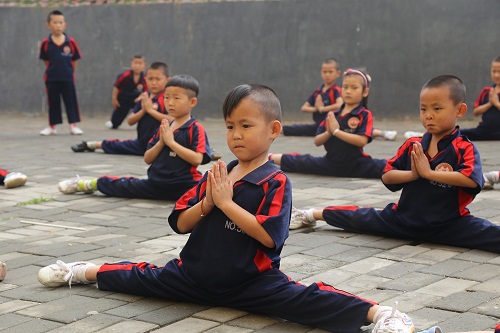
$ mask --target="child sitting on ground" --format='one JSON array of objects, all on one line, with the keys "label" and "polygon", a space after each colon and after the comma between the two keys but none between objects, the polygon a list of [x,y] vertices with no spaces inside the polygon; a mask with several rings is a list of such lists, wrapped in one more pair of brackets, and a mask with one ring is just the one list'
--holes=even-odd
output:
[{"label": "child sitting on ground", "polygon": [[170,200],[176,200],[192,187],[202,178],[202,174],[196,169],[198,165],[210,162],[208,139],[204,127],[191,116],[192,109],[196,106],[199,89],[199,84],[193,77],[186,75],[177,75],[167,82],[165,93],[165,104],[173,120],[170,123],[164,118],[158,130],[151,139],[144,155],[145,162],[150,165],[147,179],[140,179],[132,177],[119,177],[106,176],[90,180],[73,179],[60,182],[58,188],[62,193],[69,194],[80,192],[90,193],[97,190],[109,196],[119,197]]},{"label": "child sitting on ground", "polygon": [[133,56],[130,65],[130,69],[124,72],[119,74],[113,86],[112,95],[112,102],[113,112],[110,120],[105,123],[106,127],[116,129],[121,125],[123,121],[127,116],[130,110],[134,108],[137,98],[142,92],[147,91],[147,83],[143,72],[146,65],[146,61],[144,56],[138,54]]},{"label": "child sitting on ground", "polygon": [[423,137],[411,137],[398,150],[396,156],[389,160],[381,180],[390,191],[402,190],[399,202],[389,204],[382,210],[352,206],[331,206],[320,210],[312,209],[306,211],[296,210],[292,215],[291,229],[307,226],[313,226],[316,220],[325,220],[328,224],[352,232],[374,234],[389,237],[403,238],[461,247],[467,247],[500,253],[500,227],[484,219],[472,216],[466,207],[481,190],[484,182],[479,153],[474,144],[461,134],[455,122],[466,114],[465,87],[459,78],[451,75],[442,75],[432,79],[423,86],[420,95],[420,116],[422,124],[427,131]]},{"label": "child sitting on ground", "polygon": [[191,233],[179,257],[160,267],[145,262],[139,263],[124,262],[96,265],[86,262],[64,263],[60,261],[39,270],[38,279],[44,285],[54,287],[66,284],[96,282],[100,290],[127,293],[182,302],[191,302],[220,307],[230,307],[245,311],[280,317],[291,321],[324,329],[333,332],[358,332],[361,326],[371,322],[376,323],[373,333],[389,332],[412,333],[415,327],[407,315],[320,282],[307,286],[293,281],[280,270],[280,255],[288,234],[292,195],[291,181],[267,157],[270,145],[280,134],[281,107],[278,98],[271,89],[260,85],[241,85],[231,90],[224,101],[223,112],[226,125],[228,147],[238,159],[227,164],[218,160],[196,186],[178,199],[169,218],[169,224],[176,233]]},{"label": "child sitting on ground", "polygon": [[146,72],[146,79],[149,92],[142,93],[133,111],[127,119],[128,125],[133,125],[137,123],[137,139],[119,141],[121,140],[114,139],[99,141],[84,141],[79,144],[72,145],[71,148],[74,152],[94,151],[100,149],[109,154],[122,154],[143,156],[146,150],[149,141],[160,125],[160,122],[164,119],[171,121],[173,118],[168,113],[164,104],[164,94],[165,86],[169,79],[168,65],[161,62],[153,62]]},{"label": "child sitting on ground", "polygon": [[344,101],[342,108],[334,112],[329,112],[325,120],[321,124],[314,139],[316,146],[324,145],[327,154],[322,157],[315,157],[309,154],[302,155],[298,154],[271,154],[270,159],[281,166],[282,171],[289,172],[307,173],[343,177],[380,178],[386,163],[386,159],[373,159],[363,152],[363,147],[372,140],[373,124],[372,114],[363,104],[369,93],[369,79],[363,72],[353,69],[348,69],[344,74],[342,86],[342,94]]}]

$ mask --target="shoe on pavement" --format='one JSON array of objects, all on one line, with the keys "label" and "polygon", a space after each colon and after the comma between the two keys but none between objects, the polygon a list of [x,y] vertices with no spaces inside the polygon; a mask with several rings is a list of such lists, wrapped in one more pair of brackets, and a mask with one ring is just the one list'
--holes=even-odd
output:
[{"label": "shoe on pavement", "polygon": [[71,146],[71,149],[75,152],[82,152],[86,151],[93,152],[96,150],[94,149],[89,148],[86,141],[82,141],[81,143],[77,144]]},{"label": "shoe on pavement", "polygon": [[[391,311],[389,315],[384,315],[375,323],[375,327],[373,328],[372,333],[414,333],[415,328],[411,319],[404,313],[397,311],[397,301]],[[436,332],[436,333],[440,333],[440,330]]]},{"label": "shoe on pavement", "polygon": [[396,138],[398,133],[395,131],[386,130],[383,135],[384,139],[390,141],[395,141]]},{"label": "shoe on pavement", "polygon": [[73,135],[82,135],[83,133],[83,132],[79,127],[75,126],[70,126],[70,133]]},{"label": "shoe on pavement", "polygon": [[6,189],[18,187],[25,185],[28,179],[29,178],[25,175],[21,173],[17,172],[10,172],[5,176],[4,181],[4,185]]},{"label": "shoe on pavement", "polygon": [[48,136],[57,134],[57,130],[55,128],[49,127],[47,127],[40,131],[40,135],[44,136]]},{"label": "shoe on pavement", "polygon": [[7,271],[7,267],[5,263],[1,261],[0,262],[0,282],[1,282],[5,279]]},{"label": "shoe on pavement", "polygon": [[114,128],[113,127],[113,123],[109,120],[105,122],[105,126],[110,129]]},{"label": "shoe on pavement", "polygon": [[412,137],[419,137],[423,136],[424,133],[422,132],[408,131],[407,130],[404,134],[405,139],[408,139]]},{"label": "shoe on pavement", "polygon": [[291,219],[289,227],[289,230],[293,230],[306,227],[313,227],[316,225],[316,221],[312,222],[307,218],[306,211],[304,210],[297,209],[294,207],[292,207]]},{"label": "shoe on pavement", "polygon": [[427,330],[420,331],[417,333],[442,333],[442,331],[439,326],[436,326],[432,327]]},{"label": "shoe on pavement", "polygon": [[38,281],[42,284],[49,287],[56,287],[68,284],[71,288],[71,284],[86,284],[90,283],[85,277],[85,271],[90,267],[95,265],[91,263],[87,262],[81,262],[65,263],[58,259],[57,263],[41,268],[38,273]]},{"label": "shoe on pavement", "polygon": [[492,189],[494,188],[494,184],[499,182],[500,180],[499,171],[489,171],[491,172],[483,173],[484,181],[483,189]]},{"label": "shoe on pavement", "polygon": [[222,154],[216,151],[215,149],[211,148],[210,149],[210,153],[209,151],[211,158],[212,161],[216,161],[222,158]]}]

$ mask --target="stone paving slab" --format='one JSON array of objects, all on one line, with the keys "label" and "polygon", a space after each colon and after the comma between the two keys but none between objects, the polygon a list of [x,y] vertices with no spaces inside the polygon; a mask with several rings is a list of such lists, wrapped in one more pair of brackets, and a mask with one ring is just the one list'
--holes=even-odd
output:
[{"label": "stone paving slab", "polygon": [[[113,131],[104,127],[105,117],[85,118],[82,124],[83,136],[72,136],[62,130],[60,136],[40,137],[37,132],[46,124],[47,116],[0,115],[1,167],[26,173],[30,179],[25,187],[8,190],[0,187],[0,259],[7,262],[9,269],[7,277],[0,285],[0,331],[17,332],[209,332],[213,333],[284,332],[324,332],[317,329],[287,322],[277,318],[252,314],[232,309],[203,306],[101,291],[94,286],[47,288],[40,285],[36,278],[38,269],[59,259],[66,261],[89,260],[97,264],[122,260],[145,260],[160,265],[177,256],[188,237],[174,234],[166,221],[174,202],[134,199],[110,198],[98,193],[90,194],[63,195],[56,190],[58,181],[78,175],[87,179],[105,174],[145,177],[147,166],[140,157],[107,155],[102,153],[73,153],[69,146],[80,141],[110,137],[122,139],[134,137],[136,129],[125,126]],[[446,331],[491,330],[500,320],[500,255],[483,251],[345,232],[320,221],[313,229],[291,231],[283,251],[282,270],[293,278],[307,284],[320,280],[388,306],[398,301],[400,310],[408,312],[419,330],[437,324]],[[300,208],[321,207],[331,205],[355,205],[381,207],[398,200],[399,192],[389,192],[379,180],[340,178],[295,174],[288,174],[293,184],[295,205]],[[374,140],[364,151],[377,158],[391,157],[403,141],[402,132],[420,128],[419,121],[379,121],[380,128],[397,128],[401,135],[393,142]],[[472,213],[500,224],[500,188],[479,194],[470,208]],[[271,152],[297,152],[324,155],[323,148],[314,146],[309,138],[280,137],[272,146]],[[232,156],[225,143],[225,129],[222,120],[202,120],[207,130],[211,145],[222,154],[225,161],[231,160]],[[483,157],[484,171],[500,169],[500,155],[497,142],[478,142],[477,146]],[[37,198],[46,198],[52,201],[20,206]],[[475,126],[475,122],[467,121],[465,127]],[[45,223],[50,225],[33,225],[29,221]],[[211,165],[204,165],[199,170],[208,170]]]}]

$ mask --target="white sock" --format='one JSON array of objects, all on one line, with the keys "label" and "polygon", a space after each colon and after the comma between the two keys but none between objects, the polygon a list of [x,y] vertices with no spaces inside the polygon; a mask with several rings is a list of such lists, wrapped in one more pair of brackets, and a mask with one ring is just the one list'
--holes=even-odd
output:
[{"label": "white sock", "polygon": [[96,149],[96,145],[97,141],[87,141],[86,143],[88,148],[91,149]]},{"label": "white sock", "polygon": [[314,209],[312,208],[304,211],[305,215],[309,222],[316,222],[316,220],[313,215]]},{"label": "white sock", "polygon": [[87,283],[92,282],[88,280],[87,280],[85,276],[86,270],[90,267],[95,266],[95,265],[91,263],[87,263],[82,265],[77,265],[73,270],[74,276],[74,280],[78,282]]}]

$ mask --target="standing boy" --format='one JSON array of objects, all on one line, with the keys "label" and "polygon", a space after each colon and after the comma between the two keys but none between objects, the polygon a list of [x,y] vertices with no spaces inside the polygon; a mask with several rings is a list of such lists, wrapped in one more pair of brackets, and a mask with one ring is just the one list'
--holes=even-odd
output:
[{"label": "standing boy", "polygon": [[147,90],[147,86],[146,79],[143,72],[146,66],[146,61],[143,55],[136,54],[133,57],[130,64],[130,69],[118,75],[113,87],[112,94],[112,100],[113,112],[110,120],[105,123],[106,127],[116,129],[121,125],[123,121],[127,116],[130,110],[135,106],[137,97],[143,92]]},{"label": "standing boy", "polygon": [[61,192],[67,194],[78,192],[84,192],[89,193],[97,190],[109,196],[119,197],[170,200],[176,200],[196,184],[202,178],[202,174],[197,170],[197,165],[209,163],[210,159],[208,138],[202,125],[195,120],[191,115],[192,108],[196,107],[199,88],[198,82],[190,76],[180,75],[172,78],[166,85],[164,102],[169,114],[174,119],[169,123],[167,119],[163,119],[159,128],[148,144],[148,148],[144,155],[145,162],[150,165],[147,173],[148,179],[141,179],[130,177],[116,177],[106,176],[90,180],[73,179],[60,182],[58,186]]},{"label": "standing boy", "polygon": [[61,96],[65,105],[68,122],[70,126],[70,134],[79,135],[83,134],[82,130],[75,125],[80,121],[80,116],[75,85],[75,74],[77,66],[77,61],[82,57],[78,46],[74,38],[67,36],[64,32],[67,26],[62,12],[55,10],[49,13],[47,20],[47,27],[51,32],[48,38],[43,39],[41,43],[39,58],[44,61],[46,68],[44,78],[47,94],[49,110],[49,126],[41,131],[40,134],[46,136],[56,134],[55,124],[62,124]]},{"label": "standing boy", "polygon": [[414,329],[412,322],[406,315],[319,282],[308,286],[295,282],[279,270],[281,250],[288,235],[292,193],[290,179],[267,158],[270,145],[279,136],[281,129],[281,110],[278,98],[270,88],[258,85],[242,85],[233,89],[225,99],[223,110],[227,131],[227,144],[237,159],[227,165],[221,161],[217,161],[199,183],[178,200],[169,218],[169,224],[176,232],[191,234],[178,259],[170,260],[163,268],[151,264],[123,262],[97,266],[91,263],[79,262],[66,264],[61,261],[41,269],[38,275],[39,281],[46,286],[55,287],[70,283],[86,283],[98,281],[98,289],[214,306],[231,307],[245,311],[281,317],[294,322],[317,327],[333,332],[358,332],[359,328],[369,322],[376,322],[374,333],[390,332],[412,333]]},{"label": "standing boy", "polygon": [[294,211],[291,224],[298,227],[313,226],[318,219],[325,220],[328,224],[353,232],[366,233],[462,247],[467,247],[500,253],[500,227],[484,219],[472,216],[467,207],[481,190],[484,182],[479,153],[475,145],[464,136],[456,125],[456,120],[466,115],[465,87],[459,78],[451,75],[442,75],[432,79],[423,86],[420,95],[420,119],[427,132],[421,137],[411,137],[398,150],[396,156],[387,162],[382,179],[387,188],[392,191],[402,190],[399,202],[389,204],[382,210],[352,206],[331,206],[320,210]]},{"label": "standing boy", "polygon": [[123,140],[111,139],[100,141],[84,141],[79,144],[72,145],[71,148],[74,152],[94,151],[100,149],[109,154],[117,154],[136,155],[143,156],[146,150],[148,143],[160,125],[161,121],[164,119],[171,121],[173,118],[169,116],[164,104],[164,95],[165,87],[169,79],[169,73],[167,64],[160,62],[153,62],[146,72],[146,80],[149,91],[141,94],[138,101],[135,106],[133,111],[127,119],[128,125],[132,125],[136,124],[137,138],[133,140]]}]

